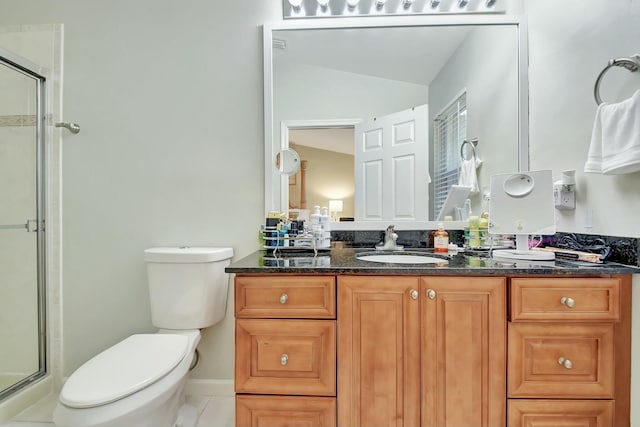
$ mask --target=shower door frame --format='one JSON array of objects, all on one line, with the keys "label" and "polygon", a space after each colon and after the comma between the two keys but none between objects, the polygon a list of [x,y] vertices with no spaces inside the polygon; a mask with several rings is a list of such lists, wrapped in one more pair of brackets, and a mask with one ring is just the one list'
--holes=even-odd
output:
[{"label": "shower door frame", "polygon": [[36,193],[36,216],[37,250],[37,286],[38,324],[38,359],[39,367],[37,371],[0,392],[0,402],[38,380],[48,375],[47,316],[46,279],[46,236],[45,232],[46,216],[46,198],[47,154],[47,126],[52,124],[47,121],[48,91],[47,83],[50,78],[50,71],[8,51],[0,48],[0,60],[11,69],[36,80],[36,97],[37,101],[36,114]]}]

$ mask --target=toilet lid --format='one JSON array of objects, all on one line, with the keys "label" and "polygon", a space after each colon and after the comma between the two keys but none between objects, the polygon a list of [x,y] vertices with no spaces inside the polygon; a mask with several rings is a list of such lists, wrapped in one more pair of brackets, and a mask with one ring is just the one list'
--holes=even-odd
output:
[{"label": "toilet lid", "polygon": [[98,406],[113,402],[136,392],[152,384],[170,372],[185,356],[188,350],[188,339],[186,335],[158,334],[137,334],[129,337],[92,358],[72,374],[64,385],[60,395],[60,401],[67,406],[77,408],[86,408]]}]

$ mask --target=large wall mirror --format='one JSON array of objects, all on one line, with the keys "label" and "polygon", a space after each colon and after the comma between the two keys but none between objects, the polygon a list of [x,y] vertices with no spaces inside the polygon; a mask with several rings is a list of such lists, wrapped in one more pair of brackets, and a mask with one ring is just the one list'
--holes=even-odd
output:
[{"label": "large wall mirror", "polygon": [[[331,217],[342,220],[333,229],[382,229],[392,222],[399,229],[431,227],[452,184],[458,184],[461,167],[473,159],[479,189],[470,196],[474,213],[483,210],[483,192],[488,191],[490,175],[528,169],[528,97],[526,27],[521,18],[497,15],[300,20],[265,26],[264,36],[265,78],[265,211],[303,212],[317,206],[341,206]],[[294,149],[300,156],[302,168],[294,175],[281,175],[273,164],[276,156],[282,149]],[[381,159],[371,159],[367,150],[378,145],[402,147],[400,154],[383,154]]]}]

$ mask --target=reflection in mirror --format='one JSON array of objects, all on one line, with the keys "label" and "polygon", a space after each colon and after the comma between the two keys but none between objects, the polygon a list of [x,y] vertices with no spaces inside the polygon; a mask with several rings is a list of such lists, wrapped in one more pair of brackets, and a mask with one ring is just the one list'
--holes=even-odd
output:
[{"label": "reflection in mirror", "polygon": [[[428,165],[426,190],[407,190],[421,208],[417,215],[404,217],[392,215],[379,220],[399,222],[435,219],[452,185],[459,184],[459,175],[463,160],[469,160],[469,150],[460,151],[464,140],[478,139],[475,154],[478,191],[471,195],[472,211],[480,213],[482,194],[489,187],[489,177],[497,173],[514,172],[527,167],[528,154],[526,98],[525,35],[518,20],[512,18],[483,16],[427,19],[421,24],[396,25],[399,20],[386,20],[379,27],[363,26],[352,21],[309,28],[313,23],[273,26],[264,33],[284,42],[285,48],[265,52],[266,66],[271,70],[272,86],[266,85],[265,100],[267,106],[267,153],[276,152],[285,147],[294,145],[307,165],[308,177],[320,158],[334,156],[335,149],[316,145],[309,150],[303,140],[316,139],[314,135],[299,136],[297,127],[287,123],[326,122],[323,126],[306,126],[308,133],[332,131],[346,126],[331,123],[350,122],[350,133],[358,123],[369,122],[423,105],[427,124],[423,140],[427,146],[419,160]],[[366,165],[350,158],[345,162],[334,161],[331,171],[324,177],[341,175],[354,181],[341,184],[318,180],[319,190],[309,179],[306,195],[317,194],[319,198],[312,203],[326,206],[331,199],[344,199],[343,216],[355,216],[354,230],[364,218],[354,206],[363,189]],[[286,210],[304,197],[294,185],[284,185],[276,170],[266,171],[266,210]],[[392,173],[380,173],[380,181],[384,186],[397,178],[397,172],[415,176],[417,163],[390,158],[391,166],[380,168]],[[391,187],[388,203],[396,203],[400,195]],[[404,135],[413,140],[415,129],[405,128]],[[341,188],[352,188],[354,194],[339,194]],[[365,135],[354,134],[353,140],[366,141]]]},{"label": "reflection in mirror", "polygon": [[296,151],[290,148],[282,150],[276,154],[275,159],[275,166],[278,171],[282,174],[288,176],[294,175],[300,168],[300,157]]}]

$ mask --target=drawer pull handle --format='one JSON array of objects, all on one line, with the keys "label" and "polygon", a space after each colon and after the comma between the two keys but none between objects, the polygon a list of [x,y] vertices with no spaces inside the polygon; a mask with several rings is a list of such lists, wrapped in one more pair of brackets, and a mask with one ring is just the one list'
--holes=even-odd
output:
[{"label": "drawer pull handle", "polygon": [[288,355],[286,354],[282,354],[281,357],[280,362],[282,366],[286,366],[288,362]]},{"label": "drawer pull handle", "polygon": [[283,293],[280,297],[280,303],[282,304],[286,304],[288,300],[288,295],[285,293]]},{"label": "drawer pull handle", "polygon": [[559,364],[565,367],[564,368],[568,369],[572,369],[573,365],[570,359],[567,359],[563,357],[559,357],[558,360],[558,364]]},{"label": "drawer pull handle", "polygon": [[419,296],[419,292],[417,290],[413,289],[411,290],[410,290],[409,294],[412,300],[417,300]]},{"label": "drawer pull handle", "polygon": [[435,290],[431,289],[428,289],[426,292],[426,296],[430,299],[432,300],[436,298],[437,294]]},{"label": "drawer pull handle", "polygon": [[562,304],[569,308],[573,308],[575,305],[575,300],[572,298],[563,296],[560,300],[561,304]]}]

